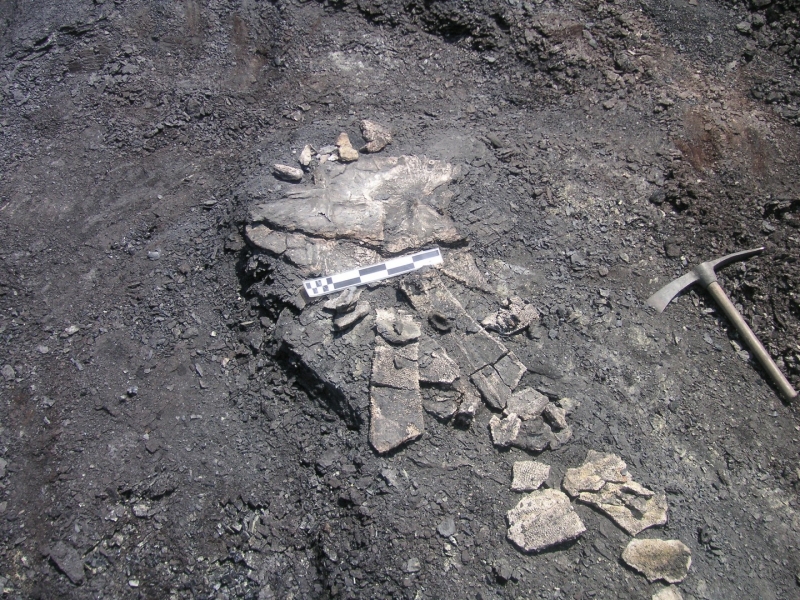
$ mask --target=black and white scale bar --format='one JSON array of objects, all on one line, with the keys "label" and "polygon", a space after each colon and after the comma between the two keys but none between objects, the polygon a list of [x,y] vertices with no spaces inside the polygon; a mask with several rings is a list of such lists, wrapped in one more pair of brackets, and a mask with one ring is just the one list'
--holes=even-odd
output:
[{"label": "black and white scale bar", "polygon": [[308,297],[317,297],[343,290],[347,288],[375,282],[419,269],[426,266],[441,264],[443,260],[440,249],[436,247],[431,249],[404,256],[393,258],[381,263],[351,270],[321,278],[303,281],[303,284]]}]

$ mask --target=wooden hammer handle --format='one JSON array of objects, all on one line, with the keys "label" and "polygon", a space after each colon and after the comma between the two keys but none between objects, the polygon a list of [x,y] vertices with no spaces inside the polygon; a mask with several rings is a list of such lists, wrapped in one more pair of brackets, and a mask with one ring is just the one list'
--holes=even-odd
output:
[{"label": "wooden hammer handle", "polygon": [[709,292],[744,339],[752,352],[777,386],[781,394],[791,403],[797,396],[797,392],[781,372],[766,350],[722,289],[718,282],[714,281],[707,286]]}]

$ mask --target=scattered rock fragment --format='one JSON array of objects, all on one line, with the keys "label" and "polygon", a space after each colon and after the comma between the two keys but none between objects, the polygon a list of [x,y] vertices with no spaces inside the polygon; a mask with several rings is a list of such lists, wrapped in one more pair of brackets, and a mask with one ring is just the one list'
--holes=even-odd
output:
[{"label": "scattered rock fragment", "polygon": [[512,412],[517,414],[521,419],[526,420],[533,419],[540,416],[549,403],[549,399],[539,392],[531,388],[525,388],[515,391],[509,400],[506,407],[507,412]]},{"label": "scattered rock fragment", "polygon": [[456,533],[456,527],[454,519],[452,516],[448,516],[439,523],[437,527],[437,531],[442,537],[446,538],[450,537]]},{"label": "scattered rock fragment", "polygon": [[348,136],[345,132],[341,132],[336,140],[336,144],[338,151],[339,159],[343,162],[353,162],[359,159],[359,153],[352,145]]},{"label": "scattered rock fragment", "polygon": [[599,491],[607,483],[624,483],[628,481],[627,466],[618,455],[610,454],[602,454],[590,449],[583,465],[577,468],[568,469],[563,480],[563,487],[567,493],[574,497],[585,491]]},{"label": "scattered rock fragment", "polygon": [[512,394],[511,388],[505,384],[500,376],[492,365],[488,365],[471,376],[471,381],[480,392],[485,402],[492,408],[499,410],[504,410]]},{"label": "scattered rock fragment", "polygon": [[679,540],[641,539],[634,539],[629,542],[622,555],[623,561],[631,567],[643,574],[651,582],[661,580],[671,583],[677,583],[685,580],[691,565],[691,550]]},{"label": "scattered rock fragment", "polygon": [[51,559],[56,565],[75,585],[79,585],[83,583],[85,577],[83,561],[77,551],[71,546],[59,540],[50,551],[49,555]]},{"label": "scattered rock fragment", "polygon": [[551,427],[553,429],[557,431],[563,430],[569,428],[566,419],[566,412],[560,407],[550,402],[545,408],[542,414],[545,420]]},{"label": "scattered rock fragment", "polygon": [[392,310],[377,309],[376,328],[379,334],[387,341],[394,344],[404,344],[417,340],[421,334],[421,327],[414,321],[412,316],[404,313],[396,313]]},{"label": "scattered rock fragment", "polygon": [[521,420],[517,415],[512,413],[501,420],[497,415],[493,415],[489,424],[492,440],[494,445],[502,448],[510,447],[516,440],[519,434],[521,424]]},{"label": "scattered rock fragment", "polygon": [[481,405],[481,397],[469,386],[464,386],[467,388],[463,395],[460,403],[454,417],[454,423],[461,427],[467,427],[471,424]]},{"label": "scattered rock fragment", "polygon": [[303,173],[302,169],[281,164],[275,164],[273,167],[273,173],[276,178],[291,182],[297,182],[301,181],[303,177]]},{"label": "scattered rock fragment", "polygon": [[633,481],[627,472],[627,466],[618,455],[604,454],[590,450],[584,463],[580,468],[568,469],[563,482],[563,486],[567,493],[583,502],[593,506],[608,516],[630,535],[636,535],[643,530],[656,525],[664,525],[667,521],[667,510],[666,495],[657,494]]},{"label": "scattered rock fragment", "polygon": [[373,121],[365,119],[361,121],[360,126],[361,132],[363,137],[367,142],[363,149],[365,151],[371,153],[379,152],[389,144],[392,140],[392,136],[389,130],[385,127]]},{"label": "scattered rock fragment", "polygon": [[552,546],[575,539],[585,531],[585,527],[564,493],[553,489],[537,490],[522,498],[516,506],[508,512],[508,539],[520,549],[527,552],[537,552]]},{"label": "scattered rock fragment", "polygon": [[7,364],[2,367],[2,371],[0,373],[6,381],[13,381],[16,377],[16,372],[12,365]]},{"label": "scattered rock fragment", "polygon": [[539,318],[539,313],[533,305],[527,304],[519,297],[510,297],[506,303],[506,307],[497,312],[486,317],[481,324],[487,329],[498,333],[504,336],[510,336],[521,332],[528,328],[532,323],[538,322]]},{"label": "scattered rock fragment", "polygon": [[333,324],[335,331],[343,331],[349,328],[369,314],[372,311],[370,303],[365,301],[359,301],[351,311],[343,313],[335,318]]},{"label": "scattered rock fragment", "polygon": [[306,144],[298,157],[298,162],[303,166],[308,166],[311,162],[314,152],[312,145]]},{"label": "scattered rock fragment", "polygon": [[415,573],[421,571],[421,564],[418,558],[411,558],[405,563],[404,568],[405,573]]},{"label": "scattered rock fragment", "polygon": [[354,309],[360,298],[363,288],[358,288],[352,287],[346,289],[338,295],[328,300],[323,304],[323,308],[339,314],[347,313]]},{"label": "scattered rock fragment", "polygon": [[550,466],[546,464],[535,461],[516,461],[513,466],[513,478],[511,488],[513,491],[524,492],[528,492],[536,490],[548,479],[550,472]]},{"label": "scattered rock fragment", "polygon": [[670,586],[668,586],[663,588],[657,592],[653,595],[651,600],[683,600],[683,597],[679,590]]},{"label": "scattered rock fragment", "polygon": [[559,443],[550,427],[544,421],[541,417],[537,417],[523,421],[516,439],[512,443],[513,446],[526,451],[536,453],[541,452],[550,447],[559,447]]}]

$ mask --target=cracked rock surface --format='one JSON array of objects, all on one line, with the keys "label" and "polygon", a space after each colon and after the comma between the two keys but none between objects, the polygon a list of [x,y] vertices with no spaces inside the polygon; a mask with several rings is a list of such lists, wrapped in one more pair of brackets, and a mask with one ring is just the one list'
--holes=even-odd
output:
[{"label": "cracked rock surface", "polygon": [[545,549],[577,538],[587,530],[570,503],[569,499],[564,493],[557,490],[546,489],[533,492],[522,498],[515,507],[508,512],[508,539],[523,551],[530,552],[538,552]]},{"label": "cracked rock surface", "polygon": [[593,506],[608,516],[630,535],[635,535],[647,528],[659,525],[664,525],[667,521],[667,503],[665,495],[656,493],[633,481],[627,471],[627,466],[618,455],[604,454],[590,450],[582,467],[567,470],[563,484],[564,489],[572,496],[587,504]]}]

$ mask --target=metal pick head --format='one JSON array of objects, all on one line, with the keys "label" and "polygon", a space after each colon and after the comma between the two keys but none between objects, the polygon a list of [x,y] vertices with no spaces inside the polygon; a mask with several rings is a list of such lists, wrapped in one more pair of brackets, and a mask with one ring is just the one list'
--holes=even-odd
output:
[{"label": "metal pick head", "polygon": [[663,287],[647,299],[646,304],[654,308],[659,312],[662,312],[673,298],[686,288],[699,280],[704,273],[714,273],[717,269],[722,268],[734,262],[747,259],[762,252],[765,248],[761,247],[759,248],[733,253],[725,256],[716,260],[704,262],[698,265],[689,272],[677,279],[672,281]]}]

